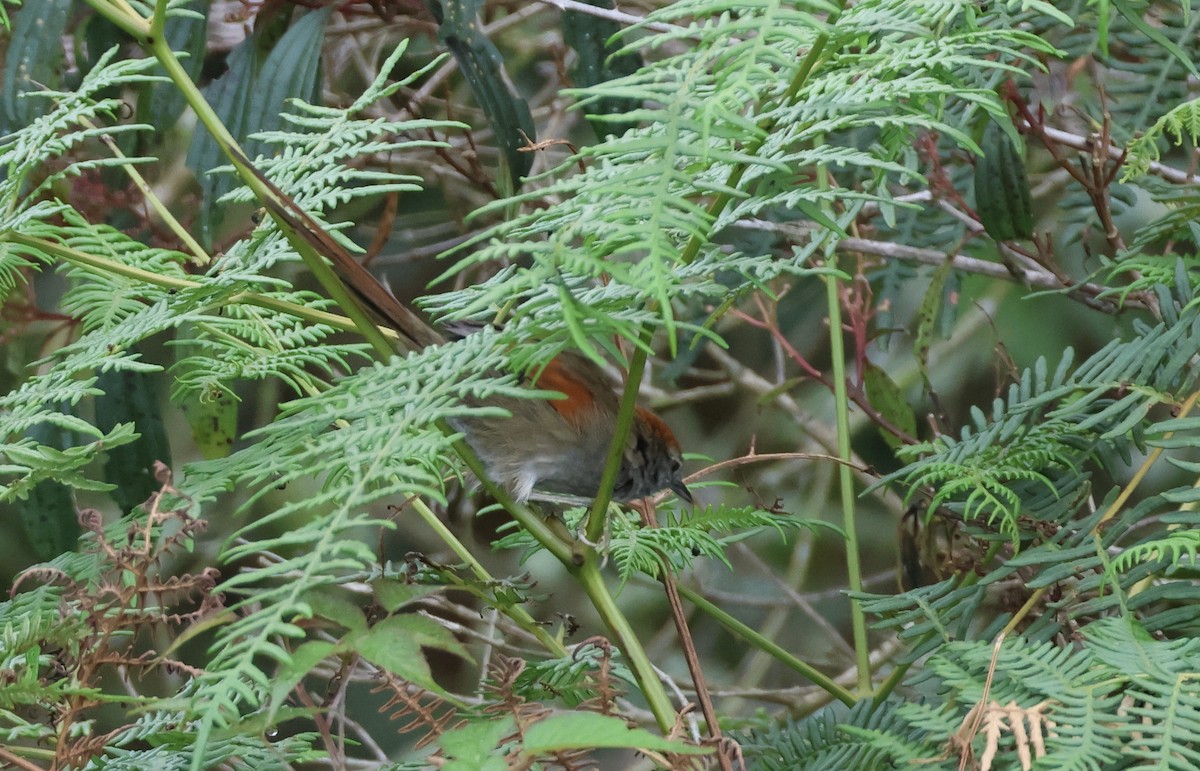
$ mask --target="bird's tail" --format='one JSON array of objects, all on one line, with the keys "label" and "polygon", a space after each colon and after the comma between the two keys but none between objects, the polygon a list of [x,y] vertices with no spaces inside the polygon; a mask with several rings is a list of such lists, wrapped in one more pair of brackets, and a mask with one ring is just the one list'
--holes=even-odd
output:
[{"label": "bird's tail", "polygon": [[264,206],[302,238],[319,254],[329,260],[339,277],[367,310],[402,335],[408,347],[416,350],[445,342],[444,338],[414,311],[397,299],[387,287],[365,268],[310,215],[247,160],[242,156],[244,165],[272,194],[261,198]]}]

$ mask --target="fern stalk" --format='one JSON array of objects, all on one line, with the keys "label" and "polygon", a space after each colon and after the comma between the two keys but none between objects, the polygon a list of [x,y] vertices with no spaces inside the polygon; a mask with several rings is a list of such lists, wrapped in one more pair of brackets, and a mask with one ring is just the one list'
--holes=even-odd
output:
[{"label": "fern stalk", "polygon": [[[838,444],[838,454],[842,461],[838,466],[840,496],[843,518],[842,526],[846,534],[845,543],[849,590],[854,593],[860,593],[863,587],[856,524],[853,483],[850,464],[852,460],[845,364],[845,357],[839,291],[840,283],[836,275],[829,275],[825,277],[831,351]],[[850,597],[851,618],[858,673],[857,677],[859,693],[865,695],[871,691],[870,653],[864,612],[858,599]],[[837,271],[837,253],[831,253],[828,265]],[[825,178],[824,167],[820,167],[821,179]]]},{"label": "fern stalk", "polygon": [[[193,290],[202,287],[201,283],[187,279],[164,275],[115,261],[50,241],[18,232],[12,231],[4,234],[3,241],[22,245],[56,257],[67,263],[90,270],[103,275],[116,275],[175,291]],[[231,304],[242,303],[290,315],[317,324],[323,324],[345,331],[357,331],[351,318],[251,292],[240,292],[221,302]],[[384,334],[393,337],[398,337],[395,332],[384,330]]]},{"label": "fern stalk", "polygon": [[[99,14],[138,41],[139,45],[149,46],[152,42],[152,24],[123,0],[87,0],[88,4]],[[159,32],[162,29],[160,23]]]},{"label": "fern stalk", "polygon": [[[841,311],[840,284],[836,248],[828,248],[827,265],[831,270],[825,277],[827,307],[838,448],[838,455],[842,462],[838,464],[839,489],[842,512],[849,590],[855,594],[860,593],[863,587],[851,466],[853,455],[850,441],[849,402],[846,384],[845,353]],[[850,599],[851,621],[857,667],[858,692],[865,697],[871,690],[870,652],[865,617],[860,601],[852,595]],[[826,165],[817,165],[817,184],[823,190],[829,189],[829,173]],[[827,203],[821,206],[829,214]]]},{"label": "fern stalk", "polygon": [[691,603],[702,610],[735,635],[775,658],[778,662],[794,670],[847,706],[853,706],[858,700],[855,695],[832,679],[794,655],[773,641],[708,600],[703,595],[687,586],[679,584],[678,589]]},{"label": "fern stalk", "polygon": [[[200,266],[207,266],[213,259],[162,202],[133,163],[124,163],[120,167],[130,178],[142,194],[144,199],[169,229],[192,254],[194,263]],[[111,136],[104,135],[100,138],[115,156],[126,161],[127,157],[121,150]],[[91,121],[84,120],[82,124],[91,129],[97,128]]]},{"label": "fern stalk", "polygon": [[644,374],[647,357],[646,350],[649,346],[653,335],[653,329],[644,327],[640,336],[640,343],[630,363],[620,403],[613,439],[610,445],[600,482],[598,495],[594,501],[587,520],[585,531],[588,541],[593,544],[599,543],[604,536],[606,515],[629,433],[632,428],[641,381]]}]

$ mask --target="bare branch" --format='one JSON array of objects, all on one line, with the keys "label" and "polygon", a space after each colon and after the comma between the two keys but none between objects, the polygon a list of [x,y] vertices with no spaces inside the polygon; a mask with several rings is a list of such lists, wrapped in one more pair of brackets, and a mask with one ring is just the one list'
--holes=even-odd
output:
[{"label": "bare branch", "polygon": [[[1059,291],[1096,309],[1109,313],[1131,307],[1146,309],[1146,304],[1137,294],[1131,294],[1121,306],[1108,300],[1098,299],[1098,295],[1108,288],[1102,285],[1085,282],[1067,286],[1053,273],[1032,267],[1027,261],[1024,266],[1010,266],[957,254],[947,255],[944,251],[860,238],[848,237],[839,241],[837,248],[842,252],[855,252],[937,266],[950,260],[954,269],[969,273],[1010,281],[1019,281],[1030,287]],[[814,231],[811,227],[789,223],[773,223],[760,220],[742,220],[738,226],[762,230],[771,230],[799,239],[809,239]]]},{"label": "bare branch", "polygon": [[626,25],[637,25],[650,30],[661,32],[674,32],[683,31],[683,28],[674,25],[657,22],[646,22],[644,18],[617,10],[603,8],[572,0],[536,0],[538,2],[558,8],[564,11],[572,11],[615,22]]},{"label": "bare branch", "polygon": [[[1110,142],[1106,146],[1102,143],[1098,143],[1095,136],[1086,137],[1046,126],[1041,131],[1046,137],[1071,148],[1089,153],[1097,151],[1112,159],[1120,158],[1126,153],[1124,149]],[[1193,184],[1200,183],[1200,175],[1195,174],[1156,162],[1151,162],[1148,168],[1150,173],[1177,184]]]}]

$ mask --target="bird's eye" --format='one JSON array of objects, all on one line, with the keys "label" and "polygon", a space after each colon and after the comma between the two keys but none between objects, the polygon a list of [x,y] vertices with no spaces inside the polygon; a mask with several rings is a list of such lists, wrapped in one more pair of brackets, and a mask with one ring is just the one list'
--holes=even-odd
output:
[{"label": "bird's eye", "polygon": [[672,473],[676,473],[680,471],[682,464],[681,460],[678,458],[671,458],[670,466]]}]

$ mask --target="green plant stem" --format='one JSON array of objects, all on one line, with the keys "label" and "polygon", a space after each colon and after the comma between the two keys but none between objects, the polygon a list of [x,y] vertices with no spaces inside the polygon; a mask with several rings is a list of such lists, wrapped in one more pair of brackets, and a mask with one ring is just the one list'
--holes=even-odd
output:
[{"label": "green plant stem", "polygon": [[648,327],[642,330],[639,345],[631,358],[615,424],[613,438],[610,444],[600,482],[598,494],[591,507],[585,527],[586,538],[592,544],[598,544],[603,537],[606,525],[607,510],[612,497],[613,489],[624,453],[627,439],[633,424],[640,385],[644,373],[648,349],[654,331]]},{"label": "green plant stem", "polygon": [[[587,594],[598,614],[615,637],[619,648],[634,672],[649,707],[662,731],[670,731],[675,725],[676,713],[641,643],[626,617],[620,610],[604,582],[599,564],[598,556],[594,552],[575,573],[577,580]],[[647,687],[648,683],[643,680],[643,672],[649,672],[655,687]]]},{"label": "green plant stem", "polygon": [[[846,383],[845,358],[839,290],[840,282],[835,274],[823,276],[826,284],[832,367],[839,456],[843,461],[838,467],[840,496],[843,519],[842,525],[846,535],[846,557],[849,589],[854,593],[860,593],[863,586],[856,525],[855,496],[849,463],[852,459],[850,436],[848,399]],[[871,691],[870,651],[865,617],[859,600],[851,596],[851,623],[858,669],[858,690],[863,696]],[[836,252],[829,255],[830,267],[837,269]]]},{"label": "green plant stem", "polygon": [[57,752],[53,749],[13,746],[11,749],[7,747],[0,747],[0,759],[19,771],[43,771],[42,767],[25,758],[39,758],[51,767],[57,760]]},{"label": "green plant stem", "polygon": [[88,4],[99,14],[135,39],[142,45],[148,45],[151,26],[149,21],[145,19],[123,0],[87,0]]},{"label": "green plant stem", "polygon": [[722,609],[691,588],[680,584],[677,590],[693,604],[711,616],[731,632],[757,648],[769,654],[781,663],[797,672],[847,706],[852,706],[858,700],[855,695],[830,678]]},{"label": "green plant stem", "polygon": [[[211,257],[183,226],[154,192],[135,165],[127,163],[120,167],[130,178],[141,192],[145,201],[151,206],[162,221],[191,253],[194,258],[193,262],[200,266],[206,266],[213,261]],[[126,159],[127,157],[111,137],[105,135],[100,138],[117,158]],[[90,121],[84,121],[85,126],[96,128]]]},{"label": "green plant stem", "polygon": [[[8,232],[0,239],[51,255],[68,263],[105,275],[116,275],[174,291],[198,290],[203,284],[189,279],[162,275],[133,266],[124,264],[44,239],[17,232]],[[222,305],[242,303],[290,315],[315,323],[323,324],[345,331],[358,331],[353,321],[346,317],[250,292],[240,292],[222,301]],[[398,339],[398,334],[386,329],[384,333]]]},{"label": "green plant stem", "polygon": [[643,646],[603,581],[600,569],[601,557],[593,545],[601,542],[605,533],[607,512],[628,436],[634,420],[637,398],[653,330],[647,327],[642,330],[639,345],[632,356],[609,449],[597,494],[585,524],[585,543],[576,545],[573,561],[580,564],[575,574],[604,623],[616,639],[617,645],[627,659],[660,729],[667,733],[674,727],[676,714]]},{"label": "green plant stem", "polygon": [[[647,350],[654,330],[647,327],[642,330],[639,344],[631,358],[613,437],[602,476],[599,493],[590,511],[585,528],[585,535],[591,544],[599,543],[603,536],[607,511],[627,436],[634,419],[637,397],[647,358]],[[791,101],[803,87],[820,58],[830,36],[826,32],[817,37],[789,86],[784,100]],[[701,234],[693,234],[680,256],[681,262],[688,263],[695,259],[703,243]],[[732,199],[729,194],[721,193],[714,197],[708,208],[709,215],[715,220]],[[736,189],[749,166],[741,163],[731,171],[726,182],[726,188]],[[752,156],[760,151],[774,125],[770,123],[764,130],[763,138],[754,140],[747,148],[746,154]],[[827,23],[832,23],[840,12],[841,4],[831,12]]]}]

